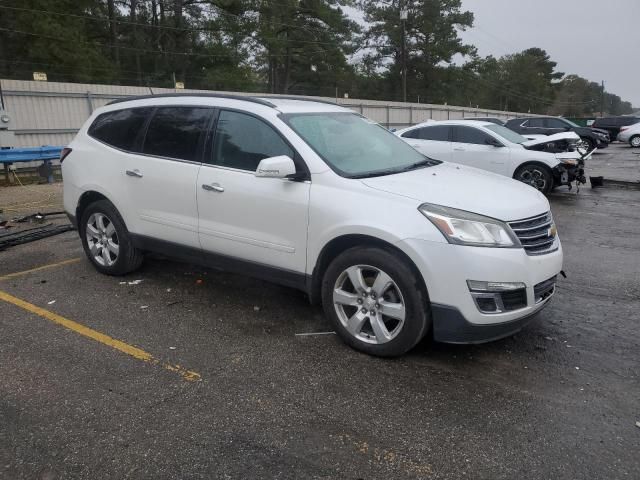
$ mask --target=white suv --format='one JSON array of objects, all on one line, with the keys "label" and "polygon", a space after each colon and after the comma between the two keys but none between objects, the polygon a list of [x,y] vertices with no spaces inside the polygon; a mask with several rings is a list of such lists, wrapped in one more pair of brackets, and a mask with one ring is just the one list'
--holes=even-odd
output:
[{"label": "white suv", "polygon": [[313,302],[319,301],[342,339],[355,348],[374,355],[395,356],[410,350],[429,332],[436,341],[461,343],[482,342],[510,335],[518,330],[551,299],[562,264],[562,251],[547,199],[533,188],[494,174],[426,158],[384,128],[351,111],[332,104],[288,98],[260,98],[213,95],[159,95],[114,102],[95,111],[63,154],[64,206],[77,226],[86,254],[98,271],[113,275],[127,274],[140,266],[144,252],[158,252],[187,261],[263,278],[305,291]]}]

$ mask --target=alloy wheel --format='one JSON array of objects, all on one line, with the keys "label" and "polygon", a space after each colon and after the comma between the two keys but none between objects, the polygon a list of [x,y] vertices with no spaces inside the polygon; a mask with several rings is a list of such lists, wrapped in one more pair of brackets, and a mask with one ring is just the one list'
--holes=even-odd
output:
[{"label": "alloy wheel", "polygon": [[630,141],[632,147],[640,147],[640,136],[636,136],[631,139],[631,143]]},{"label": "alloy wheel", "polygon": [[335,310],[340,321],[347,331],[357,339],[370,344],[384,344],[394,339],[401,331],[405,322],[406,308],[402,294],[396,282],[386,273],[378,268],[367,265],[354,265],[343,271],[336,280],[333,291],[333,301]]},{"label": "alloy wheel", "polygon": [[543,171],[539,168],[534,166],[530,166],[522,170],[519,175],[517,179],[522,182],[530,185],[540,191],[544,192],[546,188],[547,184],[547,180],[545,175]]},{"label": "alloy wheel", "polygon": [[119,241],[115,227],[110,219],[102,213],[96,212],[89,217],[86,227],[86,238],[89,249],[93,258],[98,264],[108,267],[113,265],[117,260],[119,253]]}]

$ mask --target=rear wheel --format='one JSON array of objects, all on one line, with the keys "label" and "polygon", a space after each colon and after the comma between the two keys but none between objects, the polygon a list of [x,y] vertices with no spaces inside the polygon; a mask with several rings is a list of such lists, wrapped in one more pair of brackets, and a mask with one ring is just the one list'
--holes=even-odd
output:
[{"label": "rear wheel", "polygon": [[123,221],[115,207],[108,200],[100,200],[89,205],[84,211],[79,225],[81,239],[85,253],[96,269],[102,273],[110,275],[123,275],[139,268],[143,259],[142,253],[133,246],[131,237]]},{"label": "rear wheel", "polygon": [[387,357],[402,355],[411,349],[425,336],[431,322],[427,299],[416,274],[405,259],[395,253],[376,247],[355,247],[340,254],[330,265],[325,274],[322,285],[322,299],[325,312],[332,322],[337,332],[345,343],[356,349],[372,355]]},{"label": "rear wheel", "polygon": [[640,148],[640,135],[636,135],[632,137],[631,137],[629,141],[631,147],[636,148]]},{"label": "rear wheel", "polygon": [[553,176],[549,168],[545,166],[537,164],[525,164],[517,169],[513,178],[529,185],[546,194],[553,188]]}]

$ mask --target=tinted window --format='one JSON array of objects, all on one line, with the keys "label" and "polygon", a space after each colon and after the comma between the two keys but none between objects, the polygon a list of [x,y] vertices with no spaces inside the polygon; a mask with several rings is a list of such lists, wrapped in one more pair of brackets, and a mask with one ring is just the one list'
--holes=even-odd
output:
[{"label": "tinted window", "polygon": [[293,159],[294,153],[277,132],[271,126],[255,117],[243,113],[228,111],[222,111],[218,119],[214,142],[212,164],[250,171],[255,171],[261,159],[282,155],[286,155]]},{"label": "tinted window", "polygon": [[470,127],[462,126],[456,126],[455,129],[455,141],[459,143],[478,144],[482,145],[486,145],[488,143],[486,141],[491,138],[487,134],[478,129]]},{"label": "tinted window", "polygon": [[543,128],[544,127],[544,123],[543,119],[537,118],[528,119],[525,125],[527,127],[539,128]]},{"label": "tinted window", "polygon": [[441,141],[449,141],[450,136],[449,133],[451,127],[447,126],[433,126],[431,127],[427,127],[420,129],[420,138],[424,140]]},{"label": "tinted window", "polygon": [[207,124],[211,113],[211,109],[196,107],[162,107],[157,109],[149,125],[144,142],[143,153],[160,156],[193,161],[198,161],[197,154],[201,139],[207,128]]},{"label": "tinted window", "polygon": [[620,117],[620,121],[619,125],[622,126],[627,126],[632,125],[640,121],[638,118],[634,117]]},{"label": "tinted window", "polygon": [[546,119],[546,123],[548,128],[555,128],[553,129],[562,128],[566,128],[571,126],[559,119]]},{"label": "tinted window", "polygon": [[136,146],[136,141],[146,121],[147,117],[153,109],[151,108],[136,108],[109,112],[99,115],[90,127],[88,131],[89,135],[109,145],[125,150],[133,151]]},{"label": "tinted window", "polygon": [[414,129],[412,130],[411,130],[402,134],[401,136],[404,138],[408,138],[417,139],[421,138],[420,135],[420,130],[422,129]]}]

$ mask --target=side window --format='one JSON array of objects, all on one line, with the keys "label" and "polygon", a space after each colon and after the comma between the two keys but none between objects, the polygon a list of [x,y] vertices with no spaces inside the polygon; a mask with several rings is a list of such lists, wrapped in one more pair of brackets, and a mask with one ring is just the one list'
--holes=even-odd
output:
[{"label": "side window", "polygon": [[458,143],[476,144],[483,145],[487,145],[487,139],[490,139],[489,135],[478,129],[472,127],[464,126],[456,126],[455,129],[455,141]]},{"label": "side window", "polygon": [[548,128],[552,128],[556,129],[561,128],[565,128],[569,126],[559,119],[555,119],[551,118],[552,119],[546,119],[546,123]]},{"label": "side window", "polygon": [[221,111],[219,117],[214,138],[212,159],[211,164],[250,171],[255,171],[261,159],[282,155],[286,155],[293,159],[294,152],[271,126],[257,118],[247,114],[231,111]]},{"label": "side window", "polygon": [[526,127],[539,128],[544,128],[544,124],[543,119],[539,118],[531,118],[526,121],[525,125]]},{"label": "side window", "polygon": [[192,161],[198,161],[197,155],[199,146],[208,124],[212,109],[199,107],[158,107],[147,130],[142,151],[146,154]]},{"label": "side window", "polygon": [[419,130],[420,132],[420,138],[424,140],[439,141],[449,141],[449,135],[450,127],[446,126],[431,126],[429,127],[425,127]]},{"label": "side window", "polygon": [[88,130],[88,134],[92,137],[109,145],[123,150],[132,151],[135,149],[138,136],[144,126],[148,116],[152,112],[153,108],[136,108],[113,111],[101,114],[94,121]]},{"label": "side window", "polygon": [[411,130],[402,134],[402,136],[403,138],[420,139],[420,130],[422,129],[415,129]]}]

